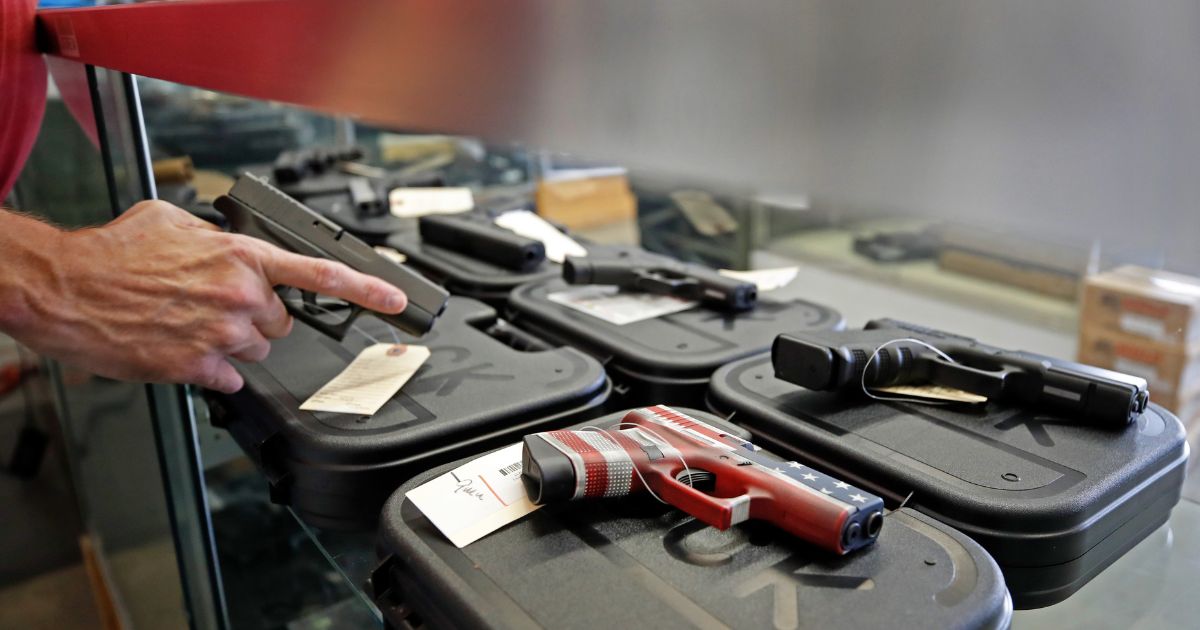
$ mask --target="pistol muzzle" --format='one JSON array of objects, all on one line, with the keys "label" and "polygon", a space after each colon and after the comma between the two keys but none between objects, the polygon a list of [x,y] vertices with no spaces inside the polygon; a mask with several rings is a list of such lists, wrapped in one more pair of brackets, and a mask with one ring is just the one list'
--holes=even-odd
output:
[{"label": "pistol muzzle", "polygon": [[584,257],[567,256],[563,262],[562,271],[562,276],[565,282],[572,285],[583,285],[592,284],[592,263]]}]

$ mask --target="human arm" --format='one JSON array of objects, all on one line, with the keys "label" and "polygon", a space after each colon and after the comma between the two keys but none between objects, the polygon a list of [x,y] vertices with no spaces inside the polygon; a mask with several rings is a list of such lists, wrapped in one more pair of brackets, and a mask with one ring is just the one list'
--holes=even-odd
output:
[{"label": "human arm", "polygon": [[33,218],[0,210],[0,330],[42,354],[111,378],[140,381],[193,383],[228,393],[240,389],[243,381],[228,359],[253,362],[267,357],[270,339],[286,336],[293,322],[272,287],[284,284],[347,300],[383,313],[399,313],[408,302],[400,289],[335,262],[296,255],[250,237],[226,233],[167,202],[149,201],[137,204],[108,225],[67,232]]}]

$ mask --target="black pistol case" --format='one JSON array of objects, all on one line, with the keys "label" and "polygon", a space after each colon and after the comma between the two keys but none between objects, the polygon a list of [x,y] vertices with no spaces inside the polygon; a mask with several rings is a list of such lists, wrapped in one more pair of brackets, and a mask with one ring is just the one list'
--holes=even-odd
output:
[{"label": "black pistol case", "polygon": [[1119,432],[1084,426],[1033,411],[989,403],[978,413],[943,406],[871,400],[861,395],[811,391],[775,378],[770,352],[727,365],[713,376],[709,407],[752,432],[759,445],[824,469],[885,498],[892,507],[910,495],[907,505],[974,538],[999,562],[1017,609],[1040,608],[1063,600],[1165,522],[1180,497],[1188,453],[1183,427],[1176,417],[1153,403],[1135,425]]},{"label": "black pistol case", "polygon": [[307,197],[302,203],[337,224],[356,237],[372,245],[385,244],[386,239],[393,233],[415,231],[417,223],[414,219],[396,217],[389,212],[383,213],[367,213],[353,206],[350,195],[336,193]]},{"label": "black pistol case", "polygon": [[474,298],[501,309],[506,306],[509,294],[516,287],[525,283],[560,276],[561,266],[547,259],[534,269],[527,271],[517,271],[454,250],[423,242],[416,228],[394,234],[386,240],[386,245],[398,251],[407,258],[406,262],[446,288],[452,294]]},{"label": "black pistol case", "polygon": [[[552,347],[499,320],[491,307],[468,298],[452,297],[432,332],[414,339],[371,317],[361,317],[342,343],[337,342],[299,323],[288,337],[273,341],[270,356],[262,363],[238,365],[247,385],[236,395],[209,393],[215,424],[225,427],[268,479],[272,501],[289,505],[311,524],[336,529],[371,529],[377,524],[380,506],[402,481],[434,465],[534,432],[597,415],[611,388],[603,369],[594,359],[573,349]],[[299,410],[300,404],[345,368],[369,344],[396,340],[427,346],[432,354],[400,392],[372,416]]]},{"label": "black pistol case", "polygon": [[368,211],[355,207],[353,197],[347,190],[347,181],[356,177],[333,171],[315,175],[311,175],[297,182],[275,184],[280,190],[337,224],[356,237],[372,245],[382,245],[391,234],[402,232],[415,232],[417,228],[417,219],[396,217],[390,212],[388,196],[392,189],[406,187],[441,187],[443,183],[441,174],[435,172],[423,173],[405,177],[394,176],[387,182],[369,182],[372,192],[380,198],[381,207]]},{"label": "black pistol case", "polygon": [[[381,559],[368,588],[391,628],[724,628],[1006,628],[1013,610],[996,563],[970,538],[909,508],[887,515],[878,543],[847,556],[836,556],[786,535],[768,524],[752,522],[721,532],[646,496],[600,501],[581,501],[547,506],[461,549],[455,548],[405,497],[406,492],[464,462],[426,472],[405,483],[386,503],[381,517],[377,549]],[[680,410],[717,426],[729,427],[705,412]],[[615,425],[625,411],[591,422],[597,426]]]},{"label": "black pistol case", "polygon": [[[703,407],[709,379],[716,369],[725,364],[769,349],[779,332],[843,328],[845,323],[840,313],[828,307],[801,300],[782,300],[761,293],[753,310],[737,313],[714,310],[702,304],[689,310],[622,325],[615,324],[549,300],[548,295],[574,288],[558,278],[527,284],[516,288],[509,297],[508,318],[515,324],[552,343],[579,348],[597,358],[604,364],[614,384],[613,408],[662,404]],[[638,257],[640,250],[629,250],[629,255]]]}]

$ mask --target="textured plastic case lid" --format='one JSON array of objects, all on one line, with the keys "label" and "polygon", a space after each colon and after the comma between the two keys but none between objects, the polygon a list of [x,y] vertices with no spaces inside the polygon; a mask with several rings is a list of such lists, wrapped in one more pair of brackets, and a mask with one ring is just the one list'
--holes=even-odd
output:
[{"label": "textured plastic case lid", "polygon": [[430,348],[431,356],[399,393],[372,416],[299,410],[299,405],[343,369],[366,346],[376,342],[360,332],[351,332],[341,344],[301,324],[286,338],[273,342],[271,355],[260,364],[239,366],[247,386],[235,396],[217,398],[229,403],[224,422],[238,443],[255,459],[271,483],[272,500],[294,506],[311,523],[327,527],[362,529],[374,526],[381,503],[405,479],[427,467],[582,414],[592,413],[605,401],[611,388],[602,367],[593,359],[569,347],[523,353],[484,332],[497,320],[494,309],[471,299],[452,297],[432,333],[415,340],[370,317],[359,318],[357,325],[376,340],[422,344]]},{"label": "textured plastic case lid", "polygon": [[[870,548],[842,558],[809,546],[763,523],[751,523],[721,532],[646,497],[550,505],[464,548],[456,549],[404,497],[405,492],[457,465],[453,464],[414,477],[393,495],[385,505],[380,526],[380,554],[386,559],[372,579],[377,602],[393,623],[411,609],[432,627],[661,628],[706,627],[771,628],[1004,628],[1010,623],[1011,605],[997,566],[977,544],[955,531],[907,508],[887,516],[879,541]],[[723,424],[706,413],[682,410],[710,423]],[[624,412],[590,423],[600,425],[616,422]]]},{"label": "textured plastic case lid", "polygon": [[411,264],[446,285],[451,292],[478,294],[507,293],[520,284],[560,276],[561,266],[548,260],[543,262],[536,270],[529,272],[519,272],[486,262],[462,253],[423,243],[418,230],[413,230],[395,234],[387,239],[386,244],[405,255]]},{"label": "textured plastic case lid", "polygon": [[[433,330],[422,338],[414,339],[372,318],[362,317],[356,323],[374,339],[354,330],[340,344],[306,326],[297,325],[288,337],[273,342],[270,356],[262,363],[241,366],[249,391],[267,400],[277,417],[273,418],[296,456],[306,461],[357,464],[390,459],[401,453],[414,453],[487,430],[506,429],[564,407],[577,407],[605,394],[606,376],[597,361],[569,347],[537,352],[520,352],[484,332],[496,318],[494,309],[471,299],[452,297]],[[345,367],[365,346],[391,340],[428,346],[432,354],[411,380],[373,416],[298,410],[299,405]]]},{"label": "textured plastic case lid", "polygon": [[744,313],[730,313],[712,310],[701,305],[685,311],[623,325],[617,325],[549,300],[547,295],[572,288],[560,278],[520,286],[508,297],[513,321],[523,327],[581,348],[596,356],[609,359],[626,371],[647,375],[677,378],[690,377],[707,377],[720,365],[769,349],[775,337],[782,332],[821,329],[840,329],[845,325],[842,316],[831,308],[800,300],[786,301],[773,299],[768,295],[760,296],[755,309]]},{"label": "textured plastic case lid", "polygon": [[[1045,589],[1048,599],[1063,598],[1164,520],[1178,500],[1188,452],[1184,430],[1177,418],[1157,405],[1151,405],[1134,427],[1118,432],[1091,428],[1031,411],[989,404],[983,412],[971,413],[940,406],[895,402],[875,402],[860,396],[811,391],[775,378],[769,353],[729,364],[714,374],[709,395],[712,406],[751,430],[762,445],[814,463],[897,502],[912,493],[908,505],[966,532],[986,547],[1009,575],[1014,598],[1022,605],[1022,588]],[[1019,586],[1011,579],[1024,568],[1052,567],[1065,573],[1059,577],[1031,578],[1028,584]],[[1071,566],[1093,548],[1105,550],[1087,566]]]}]

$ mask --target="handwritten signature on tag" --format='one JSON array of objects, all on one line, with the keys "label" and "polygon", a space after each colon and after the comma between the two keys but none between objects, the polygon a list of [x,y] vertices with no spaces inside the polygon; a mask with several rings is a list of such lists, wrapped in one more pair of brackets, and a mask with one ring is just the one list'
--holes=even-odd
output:
[{"label": "handwritten signature on tag", "polygon": [[467,462],[408,491],[405,496],[456,546],[462,547],[539,508],[529,500],[521,480],[522,444],[516,443]]},{"label": "handwritten signature on tag", "polygon": [[458,479],[456,474],[455,476],[457,484],[453,494],[462,494],[475,497],[478,501],[482,501],[486,498],[482,490],[472,487],[473,482],[473,478]]}]

